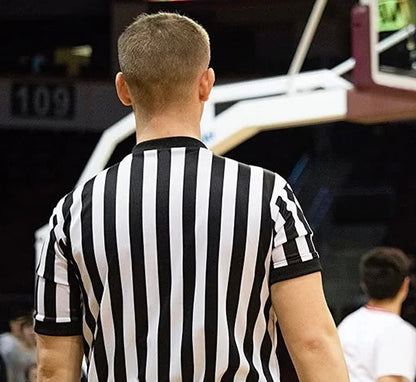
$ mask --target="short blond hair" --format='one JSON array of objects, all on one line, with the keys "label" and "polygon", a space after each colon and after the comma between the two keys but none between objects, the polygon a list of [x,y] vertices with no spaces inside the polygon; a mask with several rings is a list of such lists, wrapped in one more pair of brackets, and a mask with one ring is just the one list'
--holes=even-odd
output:
[{"label": "short blond hair", "polygon": [[188,96],[190,88],[201,71],[208,68],[210,57],[210,47],[209,36],[203,27],[188,17],[173,13],[160,12],[156,14],[140,14],[133,23],[128,26],[118,39],[118,53],[120,68],[136,101],[141,107],[150,112],[157,108],[175,101],[181,101]]}]

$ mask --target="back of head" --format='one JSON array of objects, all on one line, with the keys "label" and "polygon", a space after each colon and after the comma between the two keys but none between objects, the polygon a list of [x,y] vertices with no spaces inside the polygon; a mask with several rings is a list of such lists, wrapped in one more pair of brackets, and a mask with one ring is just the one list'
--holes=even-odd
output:
[{"label": "back of head", "polygon": [[401,287],[405,278],[409,273],[410,261],[403,251],[399,249],[390,247],[377,247],[364,254],[360,263],[360,278],[364,291],[370,298],[380,300],[394,298],[397,294]]},{"label": "back of head", "polygon": [[131,24],[126,29],[118,39],[119,64],[136,104],[145,110],[150,112],[154,109],[161,108],[171,102],[181,102],[189,96],[190,88],[201,71],[207,69],[210,61],[210,46],[208,34],[199,24],[187,17],[172,13],[161,13],[154,14],[142,14]]}]

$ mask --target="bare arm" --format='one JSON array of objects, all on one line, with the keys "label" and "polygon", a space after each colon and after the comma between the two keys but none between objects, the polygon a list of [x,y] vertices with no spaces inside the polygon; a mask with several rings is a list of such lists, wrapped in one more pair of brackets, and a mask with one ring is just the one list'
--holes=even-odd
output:
[{"label": "bare arm", "polygon": [[38,368],[37,381],[42,382],[54,381],[67,382],[80,382],[81,368],[83,353],[82,340],[82,336],[57,336],[37,335],[37,356]]},{"label": "bare arm", "polygon": [[324,297],[320,272],[315,272],[307,275],[279,282],[272,285],[271,290],[272,303],[284,338],[299,378],[303,382],[323,382],[330,381],[345,382],[349,380],[342,350],[334,322],[328,308]]},{"label": "bare arm", "polygon": [[406,382],[407,380],[408,379],[401,376],[395,376],[391,375],[393,376],[385,376],[378,378],[377,377],[377,382]]}]

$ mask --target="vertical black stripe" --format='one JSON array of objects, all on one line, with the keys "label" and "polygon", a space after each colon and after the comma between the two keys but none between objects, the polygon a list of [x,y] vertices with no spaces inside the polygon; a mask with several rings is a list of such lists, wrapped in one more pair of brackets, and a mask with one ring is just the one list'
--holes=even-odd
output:
[{"label": "vertical black stripe", "polygon": [[90,349],[90,345],[84,336],[83,335],[82,341],[83,339],[83,349],[85,357],[85,362],[88,370],[90,364],[89,353]]},{"label": "vertical black stripe", "polygon": [[234,228],[232,255],[226,301],[226,309],[229,337],[229,362],[228,367],[222,378],[222,381],[228,381],[233,380],[235,374],[238,369],[240,361],[238,350],[234,334],[236,314],[237,313],[243,268],[246,243],[247,233],[248,206],[249,200],[250,168],[239,163],[238,173]]},{"label": "vertical black stripe", "polygon": [[302,261],[299,254],[298,250],[297,245],[294,239],[290,240],[285,243],[283,243],[283,248],[288,265],[292,264],[296,264]]},{"label": "vertical black stripe", "polygon": [[[82,317],[81,312],[81,297],[80,295],[81,291],[79,281],[81,280],[79,271],[75,263],[72,253],[72,248],[70,236],[71,216],[70,209],[73,203],[73,193],[69,193],[65,198],[62,208],[62,212],[64,219],[63,232],[67,239],[66,244],[64,244],[61,240],[60,245],[63,250],[68,262],[68,282],[70,286],[70,302],[71,322],[81,321]],[[92,316],[90,322],[94,321]],[[78,282],[77,276],[78,275],[79,280]]]},{"label": "vertical black stripe", "polygon": [[295,219],[291,211],[287,210],[287,204],[280,195],[277,199],[277,204],[279,208],[279,212],[283,217],[285,221],[284,226],[286,237],[287,242],[283,243],[283,248],[288,265],[301,262],[296,243],[294,240],[298,236],[295,225]]},{"label": "vertical black stripe", "polygon": [[313,258],[317,258],[319,257],[314,246],[312,239],[312,235],[308,235],[305,237],[308,247],[309,251],[312,255]]},{"label": "vertical black stripe", "polygon": [[160,310],[158,333],[158,380],[169,381],[170,359],[170,346],[171,330],[170,325],[171,309],[170,305],[171,289],[170,239],[169,226],[169,200],[170,180],[171,152],[167,150],[158,151],[157,174],[156,205],[156,225],[157,245],[158,267]]},{"label": "vertical black stripe", "polygon": [[[308,222],[301,209],[296,205],[297,215],[300,220],[305,227],[307,234],[305,237],[308,247],[309,251],[312,255],[313,258],[319,258],[318,254],[315,249],[312,240],[312,230]],[[288,199],[295,203],[295,196],[289,185],[287,184],[284,189],[287,193],[287,195]]]},{"label": "vertical black stripe", "polygon": [[113,316],[115,343],[114,370],[114,379],[119,382],[126,381],[123,323],[123,299],[120,273],[119,260],[117,249],[116,226],[116,190],[118,169],[118,165],[110,168],[106,175],[104,194],[104,212],[105,220],[104,224],[105,244],[105,248],[108,265],[108,282]]},{"label": "vertical black stripe", "polygon": [[131,257],[132,262],[134,297],[134,303],[136,327],[136,346],[138,366],[138,380],[145,381],[146,368],[147,348],[148,320],[147,297],[145,275],[143,237],[142,200],[143,174],[143,154],[133,155],[131,167],[129,212]]},{"label": "vertical black stripe", "polygon": [[215,377],[217,345],[217,334],[218,330],[217,326],[218,304],[218,262],[221,226],[221,217],[225,162],[223,158],[214,157],[212,163],[209,200],[208,223],[208,239],[207,258],[206,281],[205,306],[205,339],[206,361],[205,381],[214,381]]},{"label": "vertical black stripe", "polygon": [[84,187],[82,193],[81,230],[82,228],[82,249],[86,268],[92,283],[94,294],[98,302],[100,304],[103,292],[103,287],[98,270],[95,255],[93,240],[92,213],[92,205],[94,178],[87,182]]},{"label": "vertical black stripe", "polygon": [[57,225],[57,217],[55,214],[52,219],[52,228],[50,232],[50,236],[46,255],[45,264],[44,274],[45,281],[44,302],[45,320],[50,319],[56,319],[56,285],[54,281],[55,271],[55,249],[56,237],[54,232]]},{"label": "vertical black stripe", "polygon": [[62,209],[63,217],[64,218],[63,231],[67,239],[67,244],[66,242],[67,249],[67,253],[72,253],[72,249],[70,233],[71,219],[70,209],[73,203],[73,193],[70,193],[65,197]]},{"label": "vertical black stripe", "polygon": [[287,198],[291,201],[293,202],[296,207],[297,214],[297,218],[303,223],[308,234],[312,234],[312,230],[309,225],[301,209],[297,205],[295,196],[292,190],[288,184],[287,183],[285,187],[284,188],[287,194]]},{"label": "vertical black stripe", "polygon": [[[83,285],[81,275],[73,256],[70,234],[71,221],[72,221],[70,210],[73,203],[73,192],[67,195],[64,201],[62,211],[64,218],[64,228],[63,226],[64,233],[67,238],[67,242],[65,247],[65,251],[68,261],[68,280],[71,287],[70,295],[71,313],[71,321],[74,322],[79,321],[81,326],[81,322],[82,317],[80,309],[81,303],[81,298],[80,293],[82,293],[83,299],[82,303],[84,307],[85,322],[86,322],[93,334],[92,328],[95,328],[95,320],[88,306],[88,298],[89,298]],[[84,353],[88,358],[89,352],[89,347],[84,340]],[[83,232],[81,232],[82,236]]]},{"label": "vertical black stripe", "polygon": [[270,202],[272,195],[272,187],[270,187],[274,180],[274,176],[270,173],[265,171],[263,174],[263,194],[261,210],[261,220],[258,249],[256,259],[255,278],[254,276],[253,286],[248,308],[247,325],[243,346],[245,355],[250,365],[250,371],[247,377],[248,381],[259,380],[259,370],[256,370],[253,361],[253,356],[254,328],[259,313],[261,302],[261,290],[265,274],[265,263],[272,239],[273,225],[270,213]]},{"label": "vertical black stripe", "polygon": [[[84,185],[81,196],[81,202],[82,206],[81,213],[81,217],[82,249],[84,262],[90,279],[96,300],[100,304],[103,292],[103,287],[100,278],[95,258],[95,253],[93,243],[92,212],[92,196],[95,177]],[[94,296],[87,296],[87,292],[84,292],[85,299],[84,300],[86,312],[86,322],[94,336],[96,328],[96,322],[90,310],[89,311],[88,299],[94,298]],[[89,355],[89,348],[88,344],[84,343],[84,348],[85,354]]]},{"label": "vertical black stripe", "polygon": [[[269,330],[266,330],[263,339],[260,351],[263,373],[267,381],[274,382],[269,368],[269,363],[272,351],[272,342],[270,336]],[[268,324],[270,319],[271,299],[267,300],[263,313],[265,318],[265,322]]]},{"label": "vertical black stripe", "polygon": [[[98,378],[98,381],[106,381],[109,379],[108,372],[108,361],[106,356],[106,352],[103,335],[103,330],[101,320],[101,315],[99,315],[97,325],[97,334],[94,341],[93,345],[94,351],[93,355]],[[112,360],[109,361],[112,362]]]},{"label": "vertical black stripe", "polygon": [[[70,312],[71,322],[77,322],[77,321],[81,324],[82,317],[81,312],[81,291],[78,280],[76,276],[76,270],[72,262],[68,262],[68,281],[70,288]],[[90,324],[93,324],[95,322],[91,316]]]},{"label": "vertical black stripe", "polygon": [[183,213],[183,298],[183,329],[181,351],[182,378],[185,382],[193,380],[194,372],[193,354],[192,333],[193,309],[195,289],[195,226],[196,178],[197,180],[197,171],[199,150],[194,150],[186,149],[184,176]]}]

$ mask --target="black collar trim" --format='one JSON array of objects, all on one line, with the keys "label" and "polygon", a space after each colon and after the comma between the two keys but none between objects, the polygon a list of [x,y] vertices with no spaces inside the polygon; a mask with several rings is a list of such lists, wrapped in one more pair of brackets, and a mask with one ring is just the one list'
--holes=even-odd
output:
[{"label": "black collar trim", "polygon": [[133,149],[132,154],[138,154],[143,152],[143,151],[155,149],[169,149],[175,147],[205,148],[207,147],[201,141],[197,139],[192,137],[180,136],[173,137],[169,137],[144,141],[137,144]]}]

